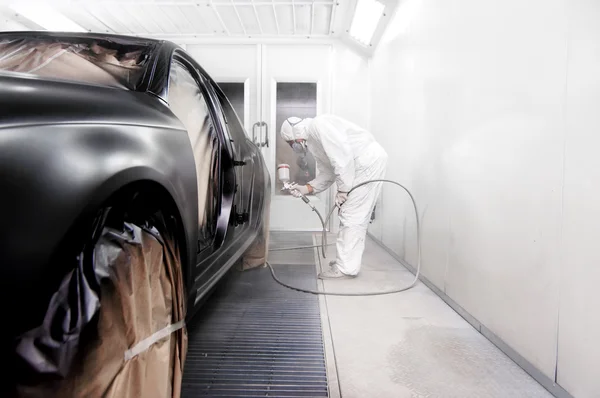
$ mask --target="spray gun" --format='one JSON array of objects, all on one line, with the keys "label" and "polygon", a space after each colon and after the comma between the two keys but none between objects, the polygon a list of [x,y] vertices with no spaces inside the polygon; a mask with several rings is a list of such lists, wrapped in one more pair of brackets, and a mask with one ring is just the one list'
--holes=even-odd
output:
[{"label": "spray gun", "polygon": [[300,198],[314,210],[316,211],[315,207],[314,206],[310,201],[307,196],[304,195],[297,190],[291,187],[296,183],[284,182],[284,185],[281,191],[286,191],[284,190],[291,191],[293,190],[301,194]]},{"label": "spray gun", "polygon": [[293,190],[301,194],[301,198],[305,203],[311,207],[313,211],[317,211],[313,204],[310,202],[309,198],[299,192],[299,191],[291,187],[296,183],[290,182],[290,168],[288,164],[280,164],[277,168],[278,178],[283,184],[281,191],[286,191],[290,192]]},{"label": "spray gun", "polygon": [[[326,257],[325,247],[327,246],[327,237],[326,222],[319,211],[311,202],[308,197],[303,194],[294,188],[295,183],[290,182],[290,166],[287,164],[279,164],[277,167],[277,173],[279,181],[283,182],[283,187],[280,191],[286,191],[290,192],[294,191],[298,192],[301,196],[300,197],[318,216],[323,227],[322,238],[322,244],[321,246],[323,258],[327,258]],[[333,212],[333,208],[330,214]]]}]

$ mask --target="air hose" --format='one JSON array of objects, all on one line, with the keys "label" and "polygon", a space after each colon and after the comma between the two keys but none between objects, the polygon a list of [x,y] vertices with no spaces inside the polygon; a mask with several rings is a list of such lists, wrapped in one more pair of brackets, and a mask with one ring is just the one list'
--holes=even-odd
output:
[{"label": "air hose", "polygon": [[[349,195],[355,190],[368,184],[377,182],[393,184],[402,188],[407,192],[412,202],[416,217],[417,247],[417,258],[416,271],[413,279],[408,285],[386,290],[373,292],[346,292],[322,291],[299,288],[282,281],[277,277],[273,267],[268,261],[266,264],[270,270],[273,279],[282,286],[301,292],[318,295],[347,296],[374,296],[392,294],[402,292],[410,289],[415,286],[419,279],[421,266],[421,230],[418,210],[416,202],[410,191],[403,185],[395,181],[383,179],[375,179],[360,183],[354,187],[349,191]],[[271,249],[270,251],[296,250],[320,247],[324,258],[325,258],[325,247],[328,246],[326,239],[327,232],[326,227],[337,205],[334,205],[329,212],[327,217],[324,221],[322,216],[317,209],[308,202],[304,200],[317,214],[323,226],[321,245],[302,246]]]}]

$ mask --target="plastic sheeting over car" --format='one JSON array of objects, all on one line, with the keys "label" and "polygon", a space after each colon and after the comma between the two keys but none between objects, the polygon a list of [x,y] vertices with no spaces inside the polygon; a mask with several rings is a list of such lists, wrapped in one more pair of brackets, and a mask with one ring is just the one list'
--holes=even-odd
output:
[{"label": "plastic sheeting over car", "polygon": [[218,155],[220,148],[218,139],[205,97],[196,81],[186,68],[178,62],[173,62],[171,68],[168,99],[170,108],[180,120],[186,129],[192,147],[196,168],[198,200],[198,222],[201,228],[200,233],[201,246],[206,247],[214,234],[215,218],[218,211],[219,160]]},{"label": "plastic sheeting over car", "polygon": [[71,38],[67,40],[54,37],[39,37],[35,36],[19,37],[12,37],[6,38],[0,37],[0,70],[11,72],[22,73],[48,78],[66,80],[136,90],[143,77],[153,45],[147,44],[136,44],[103,40],[96,40],[89,38]]},{"label": "plastic sheeting over car", "polygon": [[25,371],[19,374],[18,397],[178,397],[180,393],[184,359],[187,347],[187,337],[184,324],[185,314],[185,295],[179,257],[173,243],[161,237],[156,230],[143,229],[135,225],[125,224],[123,231],[105,228],[89,256],[84,251],[80,257],[79,267],[68,274],[50,302],[43,324],[20,337],[17,346],[17,355],[24,364]]}]

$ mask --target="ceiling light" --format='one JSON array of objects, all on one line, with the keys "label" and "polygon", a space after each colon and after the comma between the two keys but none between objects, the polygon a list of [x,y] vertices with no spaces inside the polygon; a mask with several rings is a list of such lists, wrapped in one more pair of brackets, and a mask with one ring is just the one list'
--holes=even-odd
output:
[{"label": "ceiling light", "polygon": [[358,0],[349,33],[353,37],[362,44],[369,45],[385,8],[384,4],[376,0]]},{"label": "ceiling light", "polygon": [[53,31],[74,32],[86,32],[87,30],[72,21],[45,4],[37,3],[39,4],[25,3],[23,4],[14,4],[10,6],[11,9],[45,29]]}]

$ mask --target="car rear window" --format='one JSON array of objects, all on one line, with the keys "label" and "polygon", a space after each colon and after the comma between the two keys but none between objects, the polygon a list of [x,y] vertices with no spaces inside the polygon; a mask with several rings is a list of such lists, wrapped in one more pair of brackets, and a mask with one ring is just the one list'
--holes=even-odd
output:
[{"label": "car rear window", "polygon": [[58,79],[135,90],[139,85],[147,68],[154,45],[150,43],[141,44],[89,38],[75,38],[35,37],[0,37],[0,72],[4,71],[16,73],[20,73],[53,79]]}]

